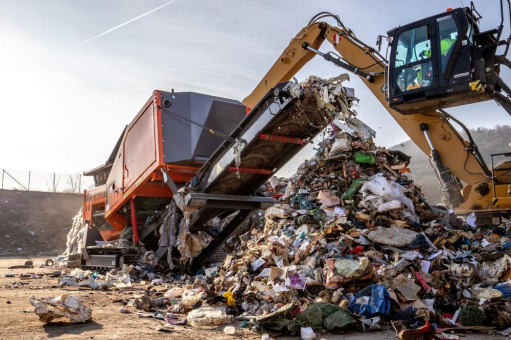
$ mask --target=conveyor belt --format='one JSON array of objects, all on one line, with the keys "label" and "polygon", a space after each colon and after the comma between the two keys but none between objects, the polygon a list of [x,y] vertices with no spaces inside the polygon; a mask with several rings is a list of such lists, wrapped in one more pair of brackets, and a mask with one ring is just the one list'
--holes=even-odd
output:
[{"label": "conveyor belt", "polygon": [[290,138],[312,140],[330,120],[330,113],[326,108],[320,109],[316,98],[307,96],[306,100],[289,96],[288,87],[295,85],[291,82],[278,84],[277,88],[269,92],[262,100],[247,116],[230,135],[233,140],[239,139],[247,142],[241,153],[241,169],[266,170],[266,173],[255,173],[240,171],[239,175],[233,170],[235,166],[234,141],[225,140],[199,171],[197,177],[201,179],[195,186],[199,192],[215,194],[242,195],[251,195],[305,146],[300,144],[260,139],[261,134],[282,136]]},{"label": "conveyor belt", "polygon": [[[229,140],[225,140],[198,172],[197,177],[192,181],[194,192],[188,194],[185,199],[186,206],[200,208],[190,219],[189,230],[195,232],[219,227],[209,227],[205,224],[214,217],[222,213],[239,210],[239,214],[216,235],[213,239],[192,262],[191,271],[198,269],[209,259],[249,216],[251,211],[268,207],[273,203],[273,199],[265,197],[253,197],[255,192],[310,141],[334,118],[335,113],[322,105],[310,89],[304,89],[301,96],[294,97],[290,95],[290,87],[297,86],[291,82],[278,84],[276,88],[269,92],[238,126],[231,134]],[[240,173],[236,173],[235,155],[236,143],[239,139],[245,143],[241,153]]]}]

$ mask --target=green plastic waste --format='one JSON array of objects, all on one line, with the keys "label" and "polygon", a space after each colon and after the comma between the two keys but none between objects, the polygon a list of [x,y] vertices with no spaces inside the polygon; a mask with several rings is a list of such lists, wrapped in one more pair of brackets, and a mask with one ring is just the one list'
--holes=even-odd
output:
[{"label": "green plastic waste", "polygon": [[353,199],[354,195],[359,192],[359,191],[363,185],[363,184],[365,180],[366,179],[358,178],[352,182],[350,186],[347,190],[343,195],[342,198],[345,200],[349,200]]},{"label": "green plastic waste", "polygon": [[312,211],[313,219],[313,220],[317,221],[321,221],[325,220],[326,216],[326,212],[321,209],[316,209]]},{"label": "green plastic waste", "polygon": [[349,324],[354,323],[355,323],[355,321],[346,310],[342,309],[330,315],[324,319],[323,324],[326,329],[331,331],[332,330],[338,328],[342,328]]},{"label": "green plastic waste", "polygon": [[306,224],[308,219],[308,216],[306,215],[301,215],[296,218],[296,224],[299,225]]},{"label": "green plastic waste", "polygon": [[368,164],[372,165],[375,164],[375,155],[369,152],[366,153],[362,152],[356,152],[354,158],[355,163],[360,164]]},{"label": "green plastic waste", "polygon": [[313,329],[324,328],[328,330],[341,329],[347,325],[356,322],[351,316],[349,312],[336,305],[323,303],[313,303],[296,317],[291,324],[291,329],[295,331],[299,330],[302,327],[312,327]]},{"label": "green plastic waste", "polygon": [[295,309],[298,307],[292,303],[290,303],[269,314],[262,316],[256,318],[255,322],[259,327],[259,333],[262,334],[268,333],[272,336],[283,335],[290,331],[290,327]]},{"label": "green plastic waste", "polygon": [[313,203],[311,203],[308,199],[307,195],[303,194],[298,194],[293,197],[291,201],[291,206],[295,209],[307,210],[308,211],[312,210],[314,207]]}]

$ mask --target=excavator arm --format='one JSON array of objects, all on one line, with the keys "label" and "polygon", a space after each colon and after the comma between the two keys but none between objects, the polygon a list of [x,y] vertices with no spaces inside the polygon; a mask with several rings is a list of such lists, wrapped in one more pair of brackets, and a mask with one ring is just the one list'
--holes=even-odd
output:
[{"label": "excavator arm", "polygon": [[[289,81],[300,69],[316,55],[320,55],[325,59],[359,76],[388,112],[421,150],[431,156],[445,192],[452,206],[458,210],[485,209],[491,207],[492,202],[490,173],[473,143],[464,140],[450,122],[453,118],[444,111],[429,111],[411,115],[404,115],[390,108],[385,92],[387,63],[386,59],[373,49],[357,39],[354,33],[343,25],[338,16],[327,13],[320,13],[294,37],[281,55],[250,95],[242,101],[249,107],[254,107],[264,95],[279,82]],[[329,53],[322,53],[318,50],[325,40],[332,44],[339,56]],[[329,16],[336,18],[338,27],[317,20]],[[460,194],[461,185],[460,181],[464,182],[465,186]]]}]

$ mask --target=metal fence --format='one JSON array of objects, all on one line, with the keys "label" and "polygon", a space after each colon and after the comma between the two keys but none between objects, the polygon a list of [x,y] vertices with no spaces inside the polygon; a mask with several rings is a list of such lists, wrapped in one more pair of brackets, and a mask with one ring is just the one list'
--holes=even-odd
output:
[{"label": "metal fence", "polygon": [[76,174],[50,173],[30,171],[16,171],[4,169],[0,169],[1,189],[33,191],[61,193],[81,193],[84,189],[88,189],[94,186],[93,177],[85,177],[80,173]]}]

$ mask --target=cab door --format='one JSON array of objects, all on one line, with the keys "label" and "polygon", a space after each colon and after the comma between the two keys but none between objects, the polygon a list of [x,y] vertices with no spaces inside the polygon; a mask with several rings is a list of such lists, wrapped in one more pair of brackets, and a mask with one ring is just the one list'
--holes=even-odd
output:
[{"label": "cab door", "polygon": [[438,36],[437,43],[439,71],[440,75],[439,79],[441,87],[445,87],[471,81],[472,79],[471,70],[472,66],[471,55],[472,36],[474,33],[474,28],[469,29],[469,24],[463,9],[456,10],[437,17],[436,21]]},{"label": "cab door", "polygon": [[[392,55],[390,60],[391,72],[390,76],[391,86],[390,92],[391,102],[412,102],[426,99],[425,92],[438,87],[438,61],[436,57],[437,45],[435,42],[436,32],[436,24],[434,20],[428,19],[397,30],[394,36],[393,41]],[[391,99],[396,97],[403,97],[398,99]]]}]

